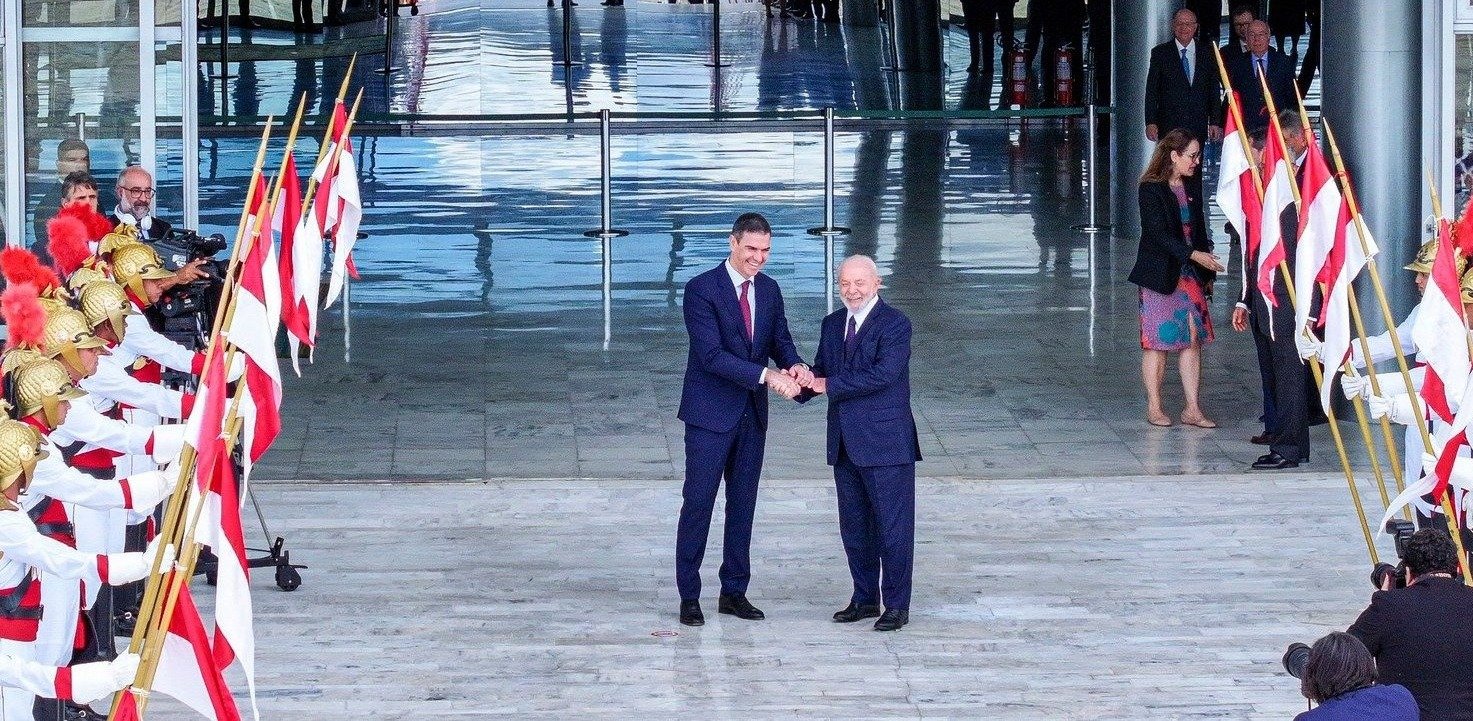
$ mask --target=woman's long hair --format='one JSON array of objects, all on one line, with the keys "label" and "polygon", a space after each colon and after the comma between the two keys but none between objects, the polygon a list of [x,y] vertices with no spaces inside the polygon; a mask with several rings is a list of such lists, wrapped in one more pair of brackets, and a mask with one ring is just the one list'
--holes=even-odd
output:
[{"label": "woman's long hair", "polygon": [[1318,703],[1334,697],[1372,685],[1376,680],[1376,669],[1373,657],[1361,641],[1352,635],[1342,632],[1332,632],[1315,642],[1302,672],[1301,691],[1304,696]]},{"label": "woman's long hair", "polygon": [[1173,175],[1171,152],[1185,154],[1190,144],[1198,139],[1189,131],[1178,128],[1171,130],[1160,138],[1145,171],[1140,179],[1140,183],[1157,182],[1169,182]]}]

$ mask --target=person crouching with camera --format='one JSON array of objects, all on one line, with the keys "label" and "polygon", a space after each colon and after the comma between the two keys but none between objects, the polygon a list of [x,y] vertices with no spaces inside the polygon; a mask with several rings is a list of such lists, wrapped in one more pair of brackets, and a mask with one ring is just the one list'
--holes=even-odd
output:
[{"label": "person crouching with camera", "polygon": [[[1361,641],[1376,661],[1379,681],[1386,684],[1400,684],[1408,689],[1418,705],[1422,721],[1473,721],[1473,589],[1463,585],[1459,572],[1456,549],[1449,535],[1441,529],[1425,528],[1414,533],[1405,543],[1403,554],[1405,588],[1392,588],[1392,578],[1384,578],[1382,589],[1373,593],[1370,604],[1347,631]],[[1341,716],[1314,717],[1337,720]]]},{"label": "person crouching with camera", "polygon": [[1413,696],[1405,687],[1398,684],[1376,684],[1377,674],[1375,661],[1363,643],[1349,633],[1333,632],[1316,641],[1312,648],[1296,643],[1286,656],[1285,665],[1291,674],[1301,679],[1301,694],[1319,706],[1295,716],[1294,721],[1419,721],[1419,711]]}]

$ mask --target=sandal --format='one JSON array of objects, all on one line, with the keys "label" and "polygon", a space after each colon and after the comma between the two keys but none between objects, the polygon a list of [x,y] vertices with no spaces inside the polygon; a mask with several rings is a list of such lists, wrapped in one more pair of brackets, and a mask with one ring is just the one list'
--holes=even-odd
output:
[{"label": "sandal", "polygon": [[1168,427],[1172,425],[1170,417],[1163,413],[1158,414],[1148,414],[1147,420],[1151,425],[1161,427]]}]

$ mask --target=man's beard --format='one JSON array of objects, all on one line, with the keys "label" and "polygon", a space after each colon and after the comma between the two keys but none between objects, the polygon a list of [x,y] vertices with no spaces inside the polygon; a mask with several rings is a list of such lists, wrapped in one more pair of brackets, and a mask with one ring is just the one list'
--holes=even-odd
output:
[{"label": "man's beard", "polygon": [[124,201],[120,201],[119,206],[119,210],[140,220],[145,217],[151,215],[151,203],[145,203],[135,204]]}]

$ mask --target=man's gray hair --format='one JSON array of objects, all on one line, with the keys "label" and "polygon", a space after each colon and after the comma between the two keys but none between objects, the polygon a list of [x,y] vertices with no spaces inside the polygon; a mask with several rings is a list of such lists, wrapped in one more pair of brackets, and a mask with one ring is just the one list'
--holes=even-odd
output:
[{"label": "man's gray hair", "polygon": [[123,188],[126,177],[131,174],[142,173],[152,179],[152,175],[141,165],[130,165],[121,170],[117,178],[116,187]]},{"label": "man's gray hair", "polygon": [[881,277],[878,267],[874,259],[869,256],[861,254],[855,254],[844,259],[840,265],[839,270],[841,273],[844,268],[852,263],[863,267],[869,270],[877,279]]}]

